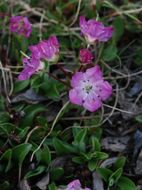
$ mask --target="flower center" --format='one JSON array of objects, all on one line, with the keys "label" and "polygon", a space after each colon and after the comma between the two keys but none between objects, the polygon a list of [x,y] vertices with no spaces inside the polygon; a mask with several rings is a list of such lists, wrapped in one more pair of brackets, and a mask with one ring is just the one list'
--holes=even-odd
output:
[{"label": "flower center", "polygon": [[25,22],[21,19],[18,24],[18,30],[21,30],[23,27],[24,23]]},{"label": "flower center", "polygon": [[92,85],[86,85],[84,89],[85,89],[86,93],[89,94],[92,89]]}]

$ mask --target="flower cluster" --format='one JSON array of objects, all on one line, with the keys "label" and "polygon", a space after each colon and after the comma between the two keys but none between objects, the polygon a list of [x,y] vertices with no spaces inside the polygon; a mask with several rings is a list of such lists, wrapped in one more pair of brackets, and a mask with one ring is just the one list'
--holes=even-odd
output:
[{"label": "flower cluster", "polygon": [[31,77],[31,75],[38,71],[44,69],[43,60],[52,61],[56,61],[59,55],[59,43],[56,37],[57,36],[52,36],[47,39],[49,40],[45,40],[40,42],[36,45],[33,45],[29,47],[29,48],[31,52],[31,56],[28,58],[24,58],[23,61],[24,68],[22,72],[20,74],[18,78],[20,80],[25,80]]},{"label": "flower cluster", "polygon": [[92,44],[96,41],[105,42],[109,40],[112,36],[113,31],[113,27],[105,27],[102,23],[97,21],[93,19],[91,19],[87,21],[86,21],[84,16],[81,16],[80,19],[80,28],[82,33],[85,37],[86,41],[90,44]]},{"label": "flower cluster", "polygon": [[31,24],[28,19],[27,17],[19,16],[12,16],[10,19],[10,31],[13,32],[18,33],[16,34],[22,35],[28,38],[30,36],[32,29]]},{"label": "flower cluster", "polygon": [[[97,65],[93,67],[86,70],[86,72],[77,72],[72,76],[71,83],[71,89],[69,92],[69,98],[72,103],[83,106],[86,109],[92,112],[96,111],[98,109],[102,106],[102,101],[106,100],[112,93],[112,88],[110,84],[106,81],[104,81],[102,72],[99,66]],[[49,36],[48,40],[44,40],[35,45],[31,45],[29,48],[31,54],[29,58],[24,58],[23,61],[24,69],[20,74],[18,78],[20,80],[24,80],[28,79],[35,73],[40,70],[44,68],[43,62],[46,60],[50,62],[56,62],[59,56],[59,43],[56,36]],[[93,44],[95,41],[106,42],[112,37],[113,29],[112,27],[105,27],[102,23],[97,21],[93,19],[86,21],[85,17],[81,15],[80,20],[80,28],[82,33],[89,44]],[[31,25],[26,17],[19,16],[15,16],[10,19],[10,29],[12,32],[16,32],[25,36],[25,37],[29,37],[31,30]],[[81,64],[91,64],[94,57],[92,53],[89,49],[85,48],[80,50],[79,55],[79,59]]]},{"label": "flower cluster", "polygon": [[[102,105],[102,101],[106,100],[111,96],[112,92],[112,87],[108,82],[103,79],[103,75],[101,70],[99,66],[97,65],[95,66],[87,69],[86,72],[77,72],[72,76],[71,83],[71,89],[69,92],[69,98],[72,103],[78,105],[82,106],[87,110],[91,112],[93,112],[100,108]],[[86,21],[84,16],[80,16],[80,27],[81,31],[85,38],[87,42],[87,43],[92,44],[96,41],[105,42],[109,40],[112,37],[113,29],[112,27],[105,27],[102,23],[97,21],[93,19]],[[88,64],[92,63],[93,56],[91,52],[87,49],[81,49],[80,52],[80,62],[83,63]]]},{"label": "flower cluster", "polygon": [[82,188],[81,185],[80,181],[78,179],[76,180],[75,180],[69,183],[65,189],[58,189],[61,190],[92,190],[89,188]]}]

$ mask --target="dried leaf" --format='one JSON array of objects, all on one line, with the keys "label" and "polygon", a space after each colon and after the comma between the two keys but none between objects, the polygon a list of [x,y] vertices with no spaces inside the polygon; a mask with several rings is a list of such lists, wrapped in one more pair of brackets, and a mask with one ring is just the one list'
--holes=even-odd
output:
[{"label": "dried leaf", "polygon": [[114,152],[123,152],[126,148],[128,141],[130,138],[129,136],[119,137],[112,137],[111,136],[104,138],[102,141],[102,145],[105,150],[108,150]]},{"label": "dried leaf", "polygon": [[21,190],[31,190],[31,187],[29,185],[27,180],[24,179],[20,181],[18,185],[18,189]]},{"label": "dried leaf", "polygon": [[63,157],[58,157],[51,162],[51,168],[62,167],[64,167],[65,164],[69,157],[70,156],[61,156]]},{"label": "dried leaf", "polygon": [[103,182],[100,176],[97,172],[93,172],[93,190],[104,190],[103,183]]},{"label": "dried leaf", "polygon": [[42,190],[46,190],[47,188],[48,183],[49,185],[49,178],[50,180],[49,175],[49,173],[47,173],[41,180],[36,183],[36,186]]},{"label": "dried leaf", "polygon": [[142,89],[142,84],[141,86],[142,82],[142,77],[138,77],[135,79],[135,83],[134,84],[128,93],[128,96],[131,97],[138,95],[141,91]]},{"label": "dried leaf", "polygon": [[122,116],[125,120],[128,120],[135,117],[136,116],[142,113],[142,108],[138,105],[131,101],[133,100],[130,98],[128,98],[127,94],[126,96],[126,92],[122,91],[118,93],[120,94],[119,95],[118,102],[120,106],[120,108],[126,111],[128,111],[128,113],[123,113]]},{"label": "dried leaf", "polygon": [[100,167],[103,168],[107,168],[109,166],[113,165],[116,161],[118,158],[119,157],[112,157],[114,158],[109,158],[101,163]]},{"label": "dried leaf", "polygon": [[25,92],[18,95],[11,100],[12,103],[16,103],[19,102],[24,101],[28,103],[34,103],[35,104],[39,102],[45,101],[48,99],[42,96],[38,95],[37,95],[33,89],[30,89]]}]

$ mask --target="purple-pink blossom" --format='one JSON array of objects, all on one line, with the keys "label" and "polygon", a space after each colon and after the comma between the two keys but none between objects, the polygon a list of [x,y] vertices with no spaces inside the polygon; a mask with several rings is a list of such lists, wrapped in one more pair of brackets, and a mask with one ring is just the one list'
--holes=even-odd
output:
[{"label": "purple-pink blossom", "polygon": [[31,23],[29,21],[27,17],[19,16],[12,16],[10,19],[10,30],[11,32],[15,32],[20,35],[22,35],[28,38],[30,36],[32,29]]},{"label": "purple-pink blossom", "polygon": [[37,59],[34,59],[36,58],[32,56],[29,58],[23,58],[23,62],[24,68],[23,70],[18,77],[19,80],[25,80],[30,78],[31,76],[32,75],[36,72],[42,69],[43,69],[43,63],[39,61],[41,60]]},{"label": "purple-pink blossom", "polygon": [[59,55],[59,43],[56,37],[57,36],[52,36],[47,40],[42,41],[36,45],[33,45],[29,47],[29,48],[31,52],[31,56],[28,58],[24,58],[23,61],[24,68],[22,72],[20,74],[18,78],[20,80],[25,80],[29,78],[35,73],[38,71],[43,69],[44,67],[43,62],[44,60],[53,61],[57,61],[57,59]]},{"label": "purple-pink blossom", "polygon": [[81,63],[88,64],[90,64],[91,63],[93,58],[94,58],[93,54],[91,53],[92,52],[87,49],[81,49],[79,53],[79,58]]},{"label": "purple-pink blossom", "polygon": [[94,43],[96,41],[100,41],[105,42],[109,40],[112,36],[113,31],[113,27],[109,26],[111,27],[105,27],[102,23],[95,20],[96,19],[91,19],[87,21],[86,20],[84,16],[81,16],[80,19],[80,28],[82,33],[85,37],[87,42],[90,44]]},{"label": "purple-pink blossom", "polygon": [[96,111],[98,109],[102,106],[102,101],[104,101],[108,99],[111,96],[112,92],[112,87],[108,82],[103,79],[103,75],[101,70],[99,66],[97,65],[93,67],[86,70],[86,72],[78,72],[74,74],[71,80],[71,85],[72,89],[69,92],[69,98],[72,103],[75,104],[82,106],[86,109],[92,112]]},{"label": "purple-pink blossom", "polygon": [[56,36],[51,36],[47,39],[49,40],[44,40],[40,42],[36,45],[33,45],[29,47],[29,48],[33,55],[34,56],[39,59],[43,59],[53,62],[57,61],[57,60],[59,56],[59,44],[58,40]]},{"label": "purple-pink blossom", "polygon": [[80,181],[77,179],[75,180],[74,180],[68,184],[66,188],[64,189],[58,189],[61,190],[92,190],[89,188],[82,188],[81,185]]}]

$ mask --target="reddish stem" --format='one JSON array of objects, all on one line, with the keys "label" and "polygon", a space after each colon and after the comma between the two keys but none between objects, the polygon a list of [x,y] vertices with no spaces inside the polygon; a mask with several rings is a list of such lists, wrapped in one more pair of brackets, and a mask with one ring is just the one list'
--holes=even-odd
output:
[{"label": "reddish stem", "polygon": [[11,17],[11,14],[5,13],[0,13],[0,17],[5,17],[6,16]]},{"label": "reddish stem", "polygon": [[70,87],[67,83],[61,80],[55,76],[48,72],[47,72],[49,76],[50,76],[56,80],[64,84],[65,86]]},{"label": "reddish stem", "polygon": [[67,76],[68,76],[68,74],[64,68],[57,63],[57,67]]}]

